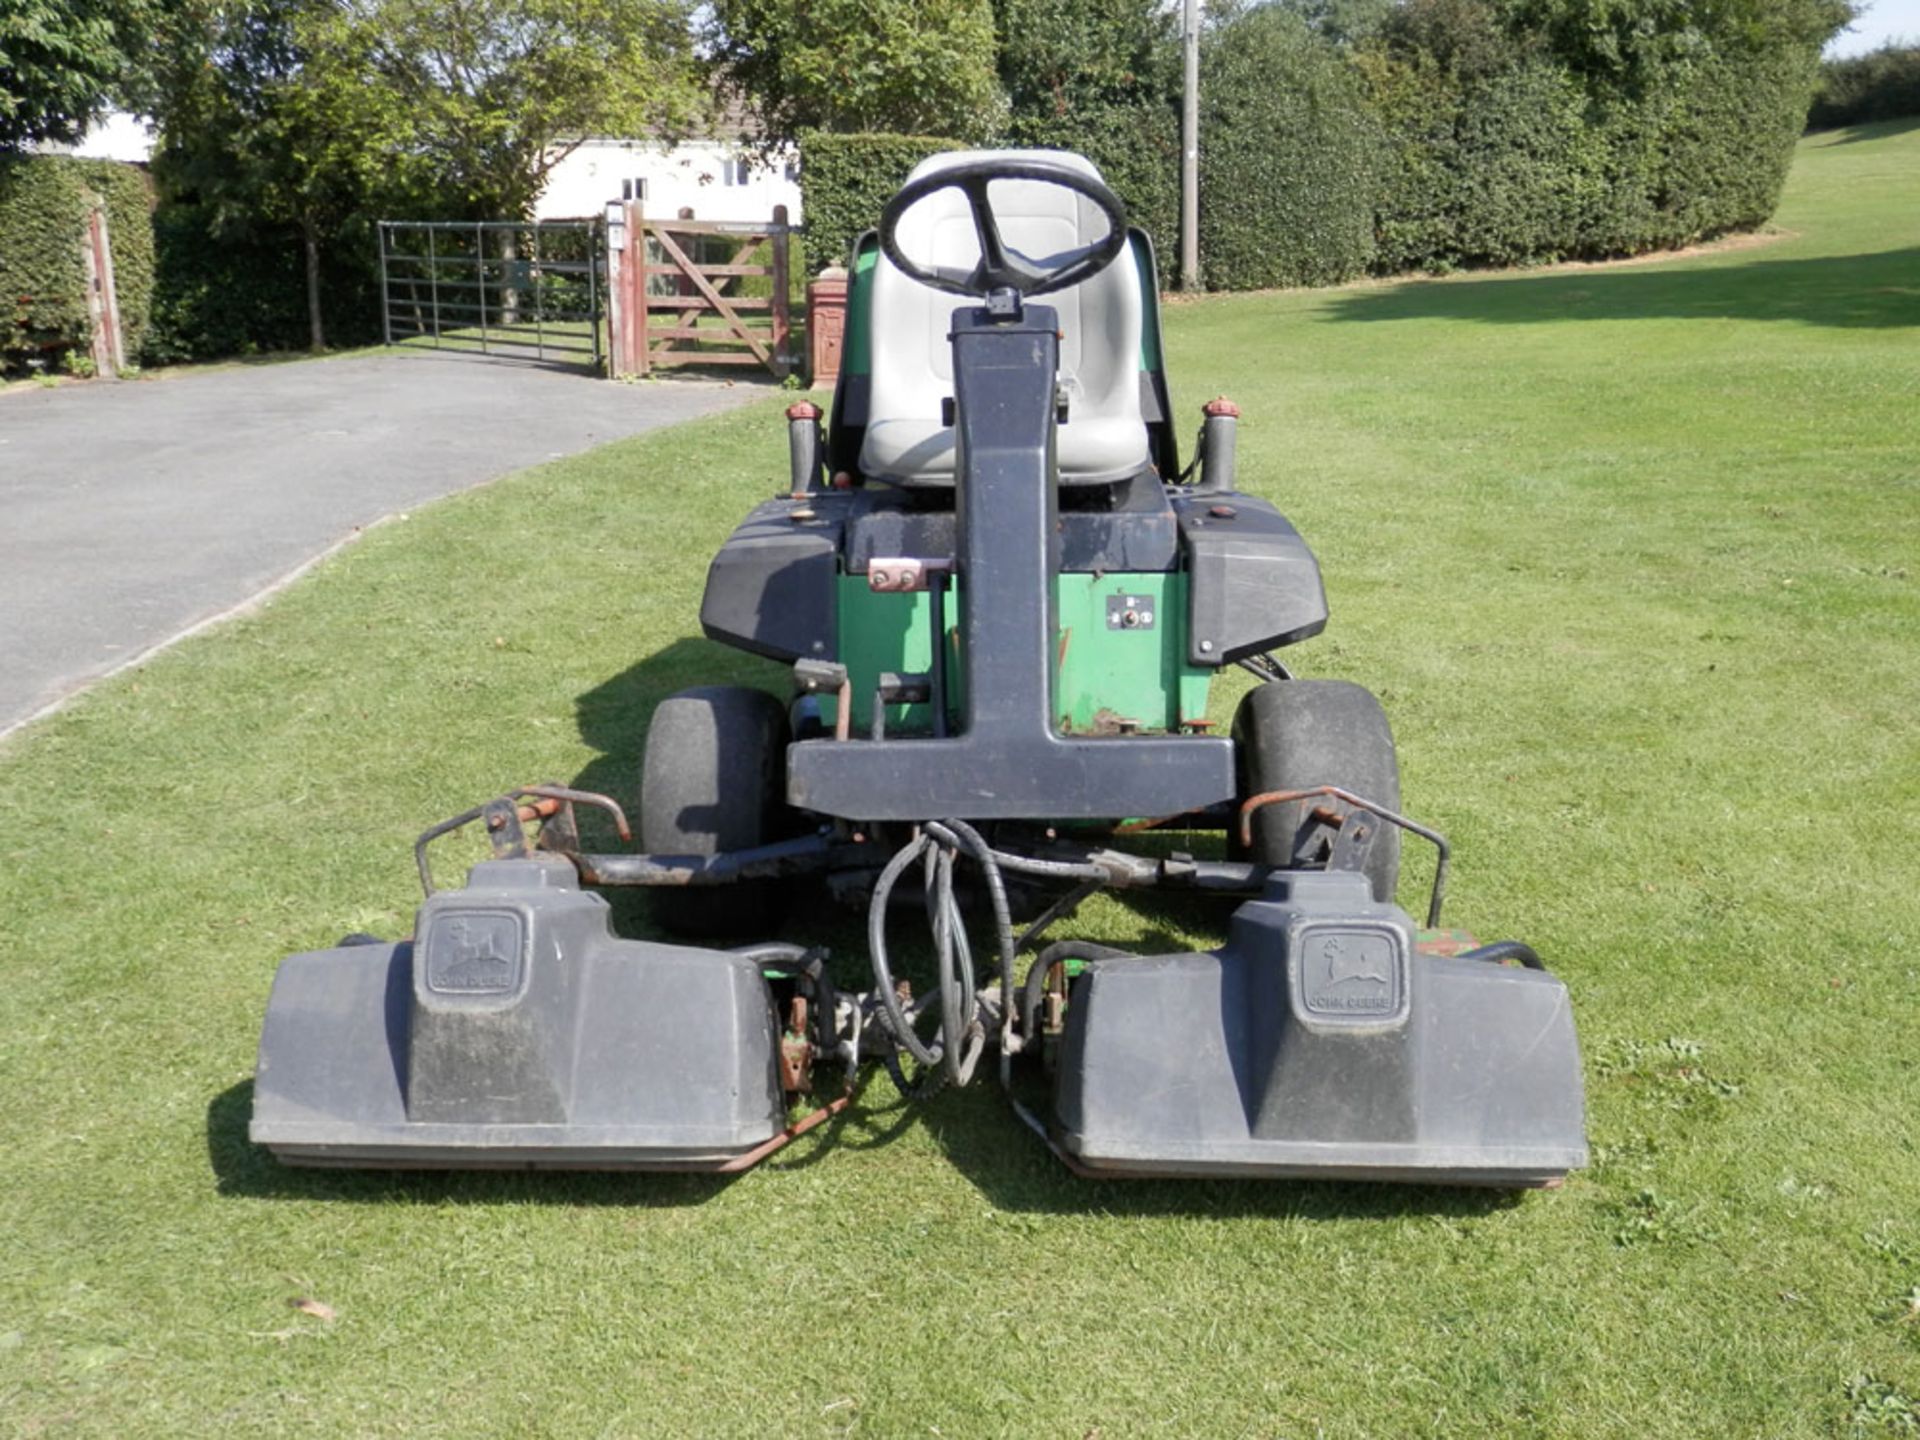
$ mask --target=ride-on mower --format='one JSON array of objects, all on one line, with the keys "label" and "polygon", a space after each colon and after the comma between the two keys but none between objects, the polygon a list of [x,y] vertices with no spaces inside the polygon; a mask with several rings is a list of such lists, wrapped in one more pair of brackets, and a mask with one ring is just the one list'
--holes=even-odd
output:
[{"label": "ride-on mower", "polygon": [[[638,850],[587,851],[575,810],[595,806],[631,840],[616,800],[551,784],[514,791],[429,829],[416,848],[426,899],[407,941],[358,936],[280,965],[259,1050],[251,1136],[291,1164],[743,1170],[845,1105],[876,1063],[911,1097],[970,1081],[987,1055],[1019,1116],[1076,1172],[1124,1175],[1332,1176],[1509,1186],[1549,1185],[1586,1161],[1581,1070],[1566,989],[1522,943],[1482,945],[1438,928],[1449,855],[1443,837],[1402,814],[1394,749],[1382,707],[1356,684],[1295,678],[1272,653],[1321,632],[1328,612],[1315,557],[1272,504],[1235,488],[1235,408],[1208,404],[1196,457],[1181,467],[1162,364],[1153,250],[1089,162],[1066,152],[944,154],[920,164],[852,255],[846,358],[825,432],[811,404],[788,410],[791,488],[750,513],[712,560],[700,620],[707,636],[791,668],[789,696],[732,686],[690,689],[657,707],[645,741]],[[1219,949],[1150,956],[1042,937],[1098,889],[1180,889],[1234,901]],[[871,988],[836,986],[824,952],[777,936],[788,899],[805,884],[866,905]],[[616,937],[602,889],[648,885],[656,924],[685,938],[758,940],[726,949]],[[472,822],[493,847],[460,889],[435,889],[430,844]],[[1403,835],[1437,848],[1423,927],[1394,903]],[[924,917],[935,978],[917,993],[895,974],[892,947],[904,911]],[[1209,682],[1228,664],[1256,675],[1226,737],[1208,732]],[[1178,852],[1155,830],[1226,832],[1224,859]],[[842,1093],[793,1121],[818,1064],[845,1070]]]}]

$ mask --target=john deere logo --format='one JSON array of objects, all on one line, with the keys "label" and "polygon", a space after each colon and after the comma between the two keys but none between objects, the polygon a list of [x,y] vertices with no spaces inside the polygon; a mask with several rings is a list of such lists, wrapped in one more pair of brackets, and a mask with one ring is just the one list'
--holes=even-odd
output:
[{"label": "john deere logo", "polygon": [[427,989],[445,994],[484,994],[507,993],[518,989],[522,974],[523,939],[520,919],[516,915],[500,913],[451,912],[436,916],[427,935]]},{"label": "john deere logo", "polygon": [[1402,1004],[1402,966],[1399,952],[1390,935],[1376,931],[1315,929],[1306,936],[1301,959],[1302,996],[1306,1009],[1320,1015],[1361,1017],[1393,1014]]}]

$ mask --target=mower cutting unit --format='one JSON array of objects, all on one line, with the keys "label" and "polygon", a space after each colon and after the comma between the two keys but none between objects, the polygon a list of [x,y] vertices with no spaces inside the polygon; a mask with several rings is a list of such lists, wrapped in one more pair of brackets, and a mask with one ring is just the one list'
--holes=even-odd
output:
[{"label": "mower cutting unit", "polygon": [[[874,1063],[912,1097],[971,1080],[987,1052],[1017,1113],[1079,1173],[1352,1177],[1509,1186],[1549,1185],[1586,1160],[1581,1072],[1567,992],[1526,946],[1438,930],[1449,855],[1443,838],[1401,814],[1393,744],[1381,706],[1358,685],[1294,678],[1270,653],[1318,634],[1328,614],[1315,558],[1271,504],[1235,488],[1235,408],[1209,403],[1194,463],[1180,467],[1162,364],[1153,251],[1088,161],[1059,151],[938,155],[915,171],[852,256],[846,359],[825,433],[811,404],[788,410],[791,487],[749,514],[712,561],[700,621],[708,636],[791,668],[790,698],[735,686],[691,689],[657,707],[645,742],[638,849],[587,850],[574,811],[592,805],[629,841],[625,812],[608,796],[529,786],[434,827],[417,847],[426,900],[407,941],[360,938],[282,963],[261,1040],[251,1136],[293,1164],[742,1170],[847,1104]],[[808,884],[865,905],[871,986],[837,987],[823,951],[777,939],[720,950],[617,937],[602,889],[648,885],[659,925],[692,939],[777,935],[794,889]],[[1098,889],[1201,891],[1235,901],[1219,949],[1154,956],[1041,937]],[[914,890],[931,939],[930,982],[917,995],[895,973],[888,921]],[[460,890],[435,890],[428,848],[442,833],[480,825],[493,849]],[[1394,904],[1403,833],[1437,847],[1424,926]],[[1254,673],[1227,737],[1208,733],[1209,684],[1229,664]],[[1153,836],[1121,842],[1154,830],[1225,832],[1225,858],[1196,858]],[[846,1076],[837,1097],[789,1123],[818,1063]],[[969,933],[993,938],[977,962]]]}]

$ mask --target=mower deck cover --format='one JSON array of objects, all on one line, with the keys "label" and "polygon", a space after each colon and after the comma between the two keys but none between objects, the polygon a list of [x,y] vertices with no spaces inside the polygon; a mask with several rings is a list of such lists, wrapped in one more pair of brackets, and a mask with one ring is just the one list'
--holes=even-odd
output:
[{"label": "mower deck cover", "polygon": [[1275,877],[1265,897],[1238,907],[1226,946],[1211,953],[1092,960],[1073,989],[1056,1087],[1055,1132],[1062,1149],[1087,1170],[1133,1174],[1303,1176],[1514,1186],[1547,1184],[1586,1163],[1583,1086],[1571,1009],[1564,984],[1544,971],[1416,953],[1412,921],[1398,907],[1374,902],[1360,873],[1323,872]]},{"label": "mower deck cover", "polygon": [[759,964],[730,953],[614,938],[605,900],[578,888],[574,867],[556,856],[475,865],[465,889],[439,892],[420,908],[412,941],[351,946],[289,957],[278,970],[258,1055],[251,1138],[288,1162],[307,1165],[713,1169],[776,1135],[785,1123],[776,1067],[778,1036]]}]

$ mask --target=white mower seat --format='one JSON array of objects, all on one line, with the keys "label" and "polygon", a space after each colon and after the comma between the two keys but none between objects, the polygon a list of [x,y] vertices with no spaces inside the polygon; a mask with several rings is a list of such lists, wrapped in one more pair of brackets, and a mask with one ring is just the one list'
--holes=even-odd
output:
[{"label": "white mower seat", "polygon": [[[882,254],[873,281],[870,407],[860,464],[866,475],[907,485],[952,485],[955,465],[955,429],[943,423],[943,403],[955,395],[949,334],[953,311],[980,301],[938,291],[906,277]],[[1148,436],[1140,405],[1141,296],[1134,259],[1126,253],[1094,278],[1036,301],[1057,308],[1061,331],[1059,383],[1068,399],[1068,422],[1058,428],[1057,456],[1062,483],[1111,483],[1138,472],[1148,464]],[[988,191],[1004,244],[1035,262],[1097,241],[1108,233],[1107,218],[1091,200],[1065,188],[1031,181],[994,181]],[[970,270],[981,258],[968,200],[957,188],[934,193],[913,206],[900,221],[897,239],[903,253],[919,264]],[[1065,151],[1006,150],[954,152],[933,156],[915,168],[909,181],[964,163],[996,159],[1051,162],[1098,178],[1098,170],[1084,157]]]}]

